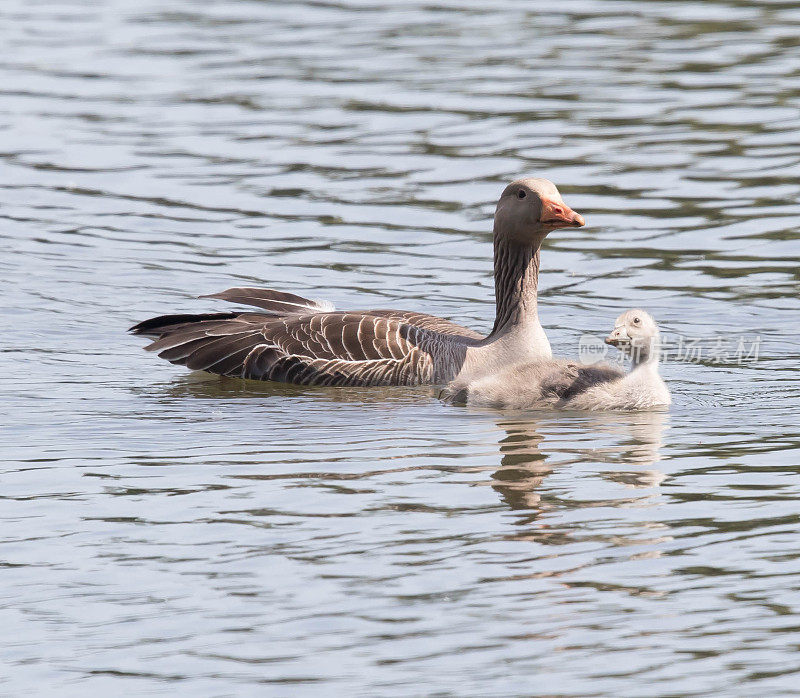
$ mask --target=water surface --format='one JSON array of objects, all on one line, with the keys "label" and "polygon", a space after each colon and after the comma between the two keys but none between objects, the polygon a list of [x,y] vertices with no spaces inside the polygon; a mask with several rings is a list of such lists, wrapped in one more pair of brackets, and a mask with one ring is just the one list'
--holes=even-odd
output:
[{"label": "water surface", "polygon": [[[0,607],[4,693],[172,695],[775,695],[796,692],[799,658],[800,326],[798,314],[800,185],[800,6],[796,2],[572,0],[522,5],[471,1],[272,2],[7,1],[0,7],[0,268],[3,280],[3,463],[0,508]],[[426,310],[486,331],[492,324],[491,213],[505,182],[520,175],[548,176],[588,222],[584,229],[556,231],[543,250],[541,315],[556,352],[573,356],[583,333],[604,335],[619,311],[643,305],[660,321],[669,339],[761,338],[759,357],[667,362],[662,369],[676,400],[669,414],[502,413],[444,406],[431,388],[323,390],[204,378],[157,360],[123,330],[151,314],[220,307],[193,297],[237,285],[266,285],[332,301],[340,308],[374,306]]]}]

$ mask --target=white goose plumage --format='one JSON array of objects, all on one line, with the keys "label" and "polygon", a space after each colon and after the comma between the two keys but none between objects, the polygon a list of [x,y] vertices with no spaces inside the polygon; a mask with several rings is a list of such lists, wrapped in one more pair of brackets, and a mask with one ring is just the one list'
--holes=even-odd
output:
[{"label": "white goose plumage", "polygon": [[329,304],[278,291],[255,288],[234,288],[207,297],[258,307],[260,311],[160,316],[137,324],[129,331],[156,338],[147,348],[170,362],[222,375],[312,385],[413,385],[443,383],[456,377],[481,375],[507,364],[512,355],[515,361],[550,357],[550,347],[538,318],[537,292],[540,246],[547,234],[558,227],[583,226],[583,218],[565,205],[556,187],[545,179],[525,179],[512,182],[504,191],[496,208],[494,230],[496,317],[493,330],[487,337],[444,319],[412,311],[382,310],[339,312]]}]

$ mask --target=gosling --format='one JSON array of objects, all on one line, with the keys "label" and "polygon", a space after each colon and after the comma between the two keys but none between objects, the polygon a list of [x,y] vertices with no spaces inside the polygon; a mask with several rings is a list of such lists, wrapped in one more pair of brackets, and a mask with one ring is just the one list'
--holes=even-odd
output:
[{"label": "gosling", "polygon": [[669,391],[659,373],[659,330],[653,318],[642,309],[631,309],[620,315],[605,342],[620,349],[632,362],[631,370],[627,374],[607,364],[586,365],[563,359],[546,359],[514,365],[495,374],[472,380],[455,380],[441,392],[440,398],[448,403],[511,409],[550,408],[574,410],[648,410],[668,406],[671,402]]}]

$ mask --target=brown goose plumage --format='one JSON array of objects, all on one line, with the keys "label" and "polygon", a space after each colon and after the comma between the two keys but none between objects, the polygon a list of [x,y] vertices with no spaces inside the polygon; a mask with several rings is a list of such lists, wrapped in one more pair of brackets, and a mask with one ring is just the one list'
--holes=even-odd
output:
[{"label": "brown goose plumage", "polygon": [[441,318],[411,311],[385,310],[335,312],[331,305],[284,292],[254,288],[234,288],[207,297],[258,307],[262,312],[229,312],[193,315],[166,315],[147,320],[132,327],[131,332],[157,338],[146,348],[172,363],[223,375],[310,385],[415,385],[447,382],[457,375],[479,375],[507,362],[511,355],[524,359],[550,356],[550,347],[538,319],[537,290],[540,245],[545,236],[555,228],[583,225],[583,219],[565,205],[553,183],[542,179],[525,179],[510,183],[499,200],[495,216],[495,281],[497,313],[494,328],[488,337]]}]

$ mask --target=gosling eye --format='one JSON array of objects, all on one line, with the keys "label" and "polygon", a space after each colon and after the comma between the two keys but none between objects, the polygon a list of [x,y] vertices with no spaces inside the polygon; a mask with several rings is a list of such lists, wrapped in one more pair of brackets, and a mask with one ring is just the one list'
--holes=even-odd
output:
[{"label": "gosling eye", "polygon": [[523,199],[526,197],[526,193],[525,190],[521,190],[523,189],[519,190],[517,195],[519,199]]},{"label": "gosling eye", "polygon": [[634,317],[633,319],[633,323],[638,325],[639,324],[641,323],[641,319],[638,317]]}]

